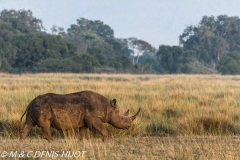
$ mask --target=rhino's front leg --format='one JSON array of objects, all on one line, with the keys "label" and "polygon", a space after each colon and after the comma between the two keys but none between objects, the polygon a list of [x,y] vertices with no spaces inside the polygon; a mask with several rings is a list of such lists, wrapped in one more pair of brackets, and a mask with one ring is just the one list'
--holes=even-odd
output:
[{"label": "rhino's front leg", "polygon": [[84,139],[86,134],[87,128],[88,127],[83,126],[85,127],[80,127],[79,130],[79,139],[82,140]]},{"label": "rhino's front leg", "polygon": [[43,138],[49,141],[50,142],[54,141],[53,140],[51,136],[50,126],[43,126],[45,127],[41,127],[42,129],[43,134],[42,132],[42,134]]},{"label": "rhino's front leg", "polygon": [[105,142],[108,140],[108,134],[103,122],[102,122],[100,118],[88,118],[86,121],[89,128],[93,128],[92,127],[99,131],[102,135],[103,137],[102,141]]}]

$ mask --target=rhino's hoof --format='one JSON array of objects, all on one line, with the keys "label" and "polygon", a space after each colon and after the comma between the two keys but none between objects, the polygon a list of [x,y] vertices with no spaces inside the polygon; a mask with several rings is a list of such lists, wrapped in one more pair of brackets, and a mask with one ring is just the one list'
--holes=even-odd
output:
[{"label": "rhino's hoof", "polygon": [[53,139],[49,139],[48,142],[50,143],[55,141]]}]

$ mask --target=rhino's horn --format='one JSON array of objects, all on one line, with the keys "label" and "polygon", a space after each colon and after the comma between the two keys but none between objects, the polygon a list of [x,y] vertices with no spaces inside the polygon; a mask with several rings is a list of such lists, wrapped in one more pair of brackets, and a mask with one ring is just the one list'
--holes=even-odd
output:
[{"label": "rhino's horn", "polygon": [[123,114],[124,116],[128,116],[129,114],[129,110],[128,110],[124,113]]},{"label": "rhino's horn", "polygon": [[130,117],[132,118],[132,121],[137,117],[141,110],[141,108],[140,107],[138,111],[134,116]]}]

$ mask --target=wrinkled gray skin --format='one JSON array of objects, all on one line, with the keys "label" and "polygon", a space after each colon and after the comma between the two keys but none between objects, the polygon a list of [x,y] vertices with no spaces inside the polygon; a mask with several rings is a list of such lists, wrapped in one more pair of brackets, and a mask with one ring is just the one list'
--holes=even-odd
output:
[{"label": "wrinkled gray skin", "polygon": [[53,141],[50,131],[50,127],[52,127],[62,131],[69,130],[76,128],[79,128],[79,138],[83,139],[88,128],[94,128],[99,131],[100,131],[103,136],[103,141],[107,141],[107,131],[103,123],[108,123],[117,128],[122,129],[128,129],[133,121],[137,116],[141,109],[139,108],[138,112],[133,116],[129,117],[128,112],[121,114],[118,107],[116,103],[116,99],[110,100],[103,96],[97,93],[90,91],[82,91],[80,92],[62,95],[51,93],[40,95],[31,101],[21,118],[26,114],[26,121],[20,133],[20,140],[25,139],[27,135],[33,126],[36,125],[42,128],[43,133],[43,137],[49,141]]}]

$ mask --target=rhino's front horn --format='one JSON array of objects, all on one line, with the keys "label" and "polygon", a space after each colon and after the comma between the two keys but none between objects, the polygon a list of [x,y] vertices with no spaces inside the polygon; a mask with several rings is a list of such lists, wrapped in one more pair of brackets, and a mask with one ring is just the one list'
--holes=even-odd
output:
[{"label": "rhino's front horn", "polygon": [[132,118],[132,121],[137,117],[141,110],[141,108],[140,107],[138,111],[134,116],[130,117]]}]

